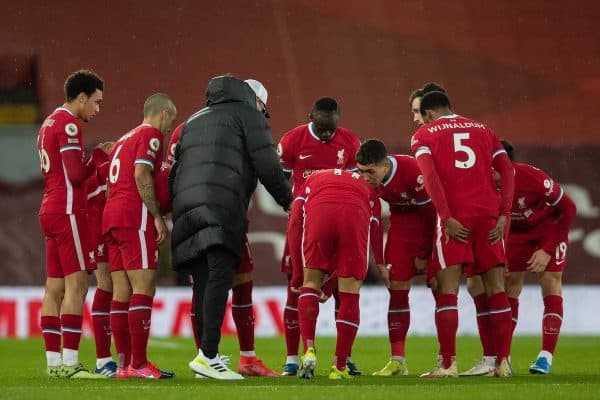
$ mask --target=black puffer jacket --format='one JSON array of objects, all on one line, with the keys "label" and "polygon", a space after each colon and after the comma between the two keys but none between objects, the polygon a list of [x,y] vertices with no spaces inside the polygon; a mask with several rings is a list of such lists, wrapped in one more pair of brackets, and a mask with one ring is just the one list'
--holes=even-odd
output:
[{"label": "black puffer jacket", "polygon": [[245,82],[233,77],[222,76],[214,78],[210,81],[206,92],[207,106],[190,117],[183,128],[175,153],[176,161],[169,177],[170,191],[173,201],[173,224],[172,240],[173,268],[177,270],[193,268],[193,263],[208,249],[215,246],[222,246],[240,257],[246,228],[246,215],[250,199],[256,187],[258,178],[277,202],[284,208],[288,208],[292,200],[290,185],[285,178],[274,146],[269,123],[256,108],[255,94]]}]

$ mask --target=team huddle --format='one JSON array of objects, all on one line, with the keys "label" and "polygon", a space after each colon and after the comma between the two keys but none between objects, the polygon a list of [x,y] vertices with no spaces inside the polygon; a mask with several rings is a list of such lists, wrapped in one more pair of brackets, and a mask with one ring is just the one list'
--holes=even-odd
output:
[{"label": "team huddle", "polygon": [[[445,89],[430,83],[412,93],[408,101],[418,128],[410,142],[413,155],[389,154],[384,143],[374,139],[362,141],[351,131],[339,126],[340,111],[336,100],[325,96],[314,103],[308,122],[285,133],[277,146],[273,144],[268,123],[267,92],[261,82],[230,77],[214,77],[207,90],[207,106],[171,131],[177,112],[174,101],[160,92],[145,100],[142,123],[113,143],[101,143],[85,159],[81,122],[87,122],[99,112],[103,91],[103,80],[91,71],[82,70],[70,75],[65,84],[66,103],[49,115],[41,126],[37,142],[45,188],[39,219],[46,241],[46,290],[42,307],[41,325],[46,351],[48,376],[59,378],[169,379],[175,376],[148,360],[147,351],[160,244],[170,240],[165,216],[173,213],[173,266],[189,273],[193,291],[191,319],[198,354],[188,365],[196,377],[233,380],[251,376],[295,376],[311,380],[317,361],[316,326],[320,303],[334,297],[337,338],[329,379],[349,379],[362,373],[350,355],[360,323],[359,291],[367,275],[370,253],[389,294],[388,323],[391,358],[375,376],[409,375],[404,348],[410,323],[409,293],[413,277],[423,274],[436,302],[435,321],[439,346],[436,365],[422,378],[470,376],[511,377],[510,351],[512,336],[518,320],[519,298],[526,272],[537,274],[543,294],[542,349],[530,367],[530,373],[549,374],[562,323],[562,272],[566,265],[569,228],[577,212],[574,203],[557,183],[538,168],[513,161],[513,145],[499,139],[487,125],[456,114]],[[254,266],[247,238],[246,204],[240,203],[240,226],[226,226],[194,211],[187,198],[196,188],[187,185],[186,174],[197,175],[208,164],[223,166],[221,161],[200,162],[192,156],[194,149],[209,152],[217,139],[203,140],[197,128],[227,123],[221,115],[232,102],[241,109],[233,113],[240,130],[243,146],[249,152],[248,167],[289,215],[286,243],[280,269],[287,278],[287,298],[283,316],[287,355],[281,374],[265,366],[255,353],[252,299],[252,274]],[[463,274],[477,313],[477,324],[482,346],[482,361],[459,373],[456,350],[458,321],[457,292]],[[91,309],[97,361],[95,371],[88,371],[78,359],[84,301],[88,288],[88,274],[93,271],[98,282]],[[232,311],[241,351],[236,373],[229,368],[227,358],[217,353],[226,298],[220,292],[232,290]],[[222,176],[223,184],[194,194],[203,209],[231,194],[225,189],[236,177]],[[381,201],[388,203],[391,215],[385,246],[381,216]],[[208,227],[210,234],[190,233],[190,221]],[[226,247],[214,241],[221,237],[233,237]],[[256,178],[244,187],[248,194],[255,190]],[[213,266],[235,264],[231,271]],[[116,360],[111,353],[111,337],[115,344]],[[163,140],[172,134],[165,151]]]}]

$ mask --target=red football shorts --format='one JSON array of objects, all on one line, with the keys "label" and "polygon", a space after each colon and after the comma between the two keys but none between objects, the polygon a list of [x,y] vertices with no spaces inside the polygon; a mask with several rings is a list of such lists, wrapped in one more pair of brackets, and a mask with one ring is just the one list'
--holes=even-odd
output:
[{"label": "red football shorts", "polygon": [[305,268],[321,270],[326,273],[331,274],[336,270],[339,277],[353,277],[359,280],[365,280],[368,267],[368,254],[370,223],[370,217],[358,206],[347,204],[319,203],[305,208],[303,239],[303,254]]},{"label": "red football shorts", "polygon": [[94,251],[96,263],[108,263],[108,249],[105,243],[102,233],[102,214],[91,210],[88,210],[88,221],[87,225],[88,229],[88,235],[90,247],[90,250]]},{"label": "red football shorts", "polygon": [[46,269],[47,277],[52,278],[63,278],[68,275],[80,271],[93,271],[96,267],[92,251],[90,255],[86,224],[86,214],[82,213],[75,214],[43,214],[39,216],[40,225],[45,236],[46,250]]},{"label": "red football shorts", "polygon": [[242,257],[239,265],[236,271],[236,274],[248,273],[253,272],[254,266],[254,262],[252,258],[247,237],[246,237],[243,244],[242,253]]},{"label": "red football shorts", "polygon": [[460,264],[464,265],[464,275],[469,276],[480,274],[500,265],[506,265],[506,259],[503,239],[493,245],[487,238],[490,231],[496,226],[497,218],[493,217],[462,217],[458,220],[464,226],[471,231],[467,239],[467,243],[463,243],[451,238],[446,242],[445,227],[441,226],[441,222],[438,216],[435,237],[434,250],[441,269],[444,269],[449,266]]},{"label": "red football shorts", "polygon": [[153,270],[157,268],[158,258],[158,247],[156,241],[156,234],[153,224],[150,229],[144,231],[133,228],[113,228],[103,236],[108,246],[109,262],[111,272],[126,270],[149,269]]},{"label": "red football shorts", "polygon": [[[507,244],[506,253],[508,261],[508,272],[520,272],[525,271],[528,266],[527,262],[535,251],[541,248],[544,237],[543,233],[533,235],[528,233],[510,233]],[[545,271],[554,272],[562,272],[566,266],[568,243],[566,237],[555,249],[554,254],[550,254],[551,258]]]},{"label": "red football shorts", "polygon": [[414,260],[421,252],[425,246],[424,239],[424,227],[419,216],[415,215],[398,216],[392,216],[387,238],[385,250],[385,263],[391,265],[390,278],[393,281],[407,281],[413,278],[416,274],[416,272]]}]

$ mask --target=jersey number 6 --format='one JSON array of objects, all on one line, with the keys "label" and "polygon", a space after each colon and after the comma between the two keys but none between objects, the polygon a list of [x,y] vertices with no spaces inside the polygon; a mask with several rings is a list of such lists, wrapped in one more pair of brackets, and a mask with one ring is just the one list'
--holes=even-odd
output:
[{"label": "jersey number 6", "polygon": [[119,153],[122,148],[122,145],[120,145],[115,152],[115,153],[112,160],[111,161],[109,171],[109,179],[110,183],[114,184],[117,182],[119,174],[120,168],[120,161],[118,158]]}]

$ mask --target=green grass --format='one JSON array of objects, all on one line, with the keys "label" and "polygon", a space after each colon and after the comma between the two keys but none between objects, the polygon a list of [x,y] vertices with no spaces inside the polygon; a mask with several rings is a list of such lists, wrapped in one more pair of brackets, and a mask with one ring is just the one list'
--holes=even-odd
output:
[{"label": "green grass", "polygon": [[[318,338],[319,363],[316,372],[318,376],[312,381],[302,381],[296,378],[253,378],[237,382],[226,382],[194,378],[186,366],[195,354],[190,339],[152,340],[149,349],[149,357],[162,368],[174,370],[178,378],[167,381],[110,380],[83,381],[50,379],[45,376],[45,358],[41,340],[0,340],[0,357],[2,368],[0,379],[0,399],[27,399],[84,400],[122,398],[150,400],[187,399],[192,398],[206,400],[231,399],[336,399],[434,399],[438,400],[483,398],[496,399],[577,399],[600,398],[600,337],[562,337],[555,358],[552,374],[548,376],[533,376],[528,373],[528,366],[537,354],[541,339],[532,337],[517,337],[513,343],[512,361],[516,376],[509,379],[487,378],[467,378],[436,380],[424,380],[416,377],[433,366],[438,343],[431,337],[410,337],[407,343],[407,354],[410,377],[374,378],[369,374],[382,367],[389,359],[387,338],[358,337],[354,350],[354,360],[366,375],[350,381],[333,382],[326,379],[334,346],[334,338]],[[282,338],[257,339],[256,347],[260,357],[270,366],[278,369],[284,360],[284,342]],[[460,337],[458,341],[459,368],[464,371],[480,358],[480,344],[476,337]],[[81,360],[89,367],[94,366],[93,341],[83,340],[81,348]],[[237,365],[237,341],[227,336],[223,341],[220,352],[232,355],[233,364]]]}]

